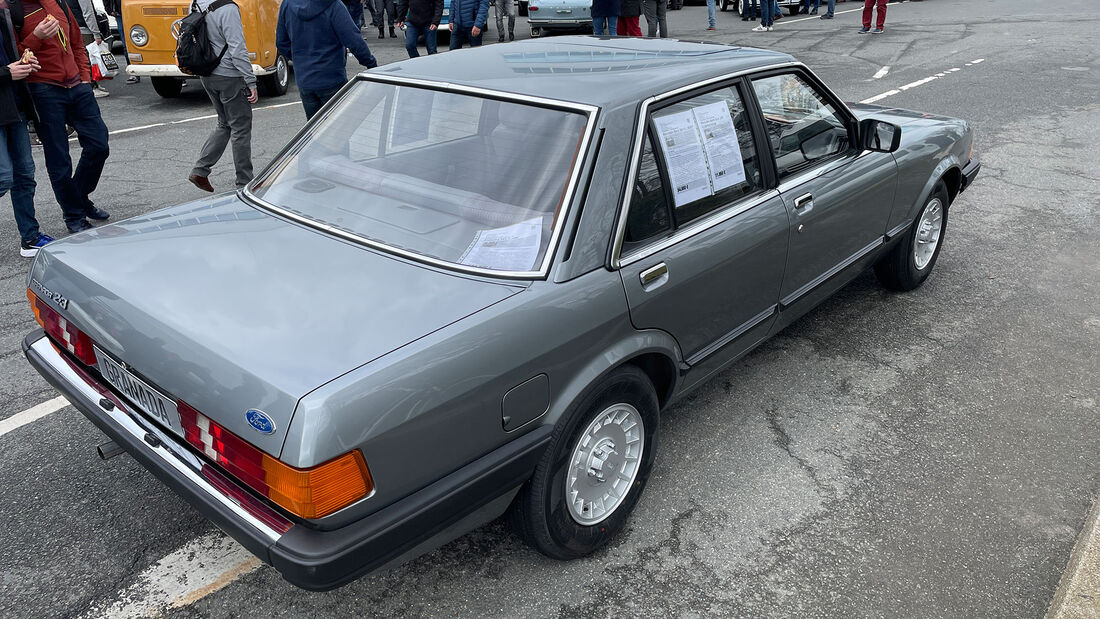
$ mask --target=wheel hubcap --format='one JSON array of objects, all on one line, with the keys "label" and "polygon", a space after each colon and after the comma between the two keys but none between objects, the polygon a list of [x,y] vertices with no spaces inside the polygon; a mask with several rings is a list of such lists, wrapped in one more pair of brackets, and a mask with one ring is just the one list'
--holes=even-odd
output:
[{"label": "wheel hubcap", "polygon": [[926,268],[935,253],[941,238],[943,223],[943,211],[942,204],[939,198],[934,198],[926,206],[919,221],[914,246],[914,261],[917,269],[922,270]]},{"label": "wheel hubcap", "polygon": [[581,525],[591,526],[608,518],[622,503],[629,492],[639,470],[643,448],[644,427],[640,413],[630,404],[620,403],[609,407],[596,416],[579,438],[570,458],[565,482],[566,500],[571,517]]},{"label": "wheel hubcap", "polygon": [[277,63],[276,69],[278,82],[281,85],[286,85],[288,78],[288,66],[286,61],[281,56]]}]

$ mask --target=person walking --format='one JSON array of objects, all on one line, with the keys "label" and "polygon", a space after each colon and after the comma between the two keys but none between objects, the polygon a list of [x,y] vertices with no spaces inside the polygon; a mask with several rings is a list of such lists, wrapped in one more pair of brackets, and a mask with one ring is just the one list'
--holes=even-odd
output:
[{"label": "person walking", "polygon": [[201,190],[213,193],[214,189],[208,178],[212,168],[219,160],[231,142],[236,188],[242,188],[253,179],[253,165],[251,157],[252,105],[258,100],[255,77],[246,45],[240,10],[235,3],[222,0],[197,0],[198,9],[206,12],[206,29],[212,51],[222,54],[220,62],[210,75],[202,76],[200,80],[210,99],[217,115],[217,124],[201,148],[200,155],[188,177],[189,181]]},{"label": "person walking", "polygon": [[620,0],[592,0],[591,14],[593,22],[593,33],[597,36],[602,36],[606,35],[612,37],[617,36],[617,19],[621,9]]},{"label": "person walking", "polygon": [[761,24],[751,29],[757,32],[772,31],[774,22],[774,8],[773,3],[769,0],[762,0],[761,5]]},{"label": "person walking", "polygon": [[642,0],[620,0],[620,13],[617,20],[616,34],[620,36],[642,36],[639,22],[642,11]]},{"label": "person walking", "polygon": [[40,232],[34,209],[34,195],[36,187],[34,164],[27,124],[27,119],[36,120],[33,104],[24,80],[41,67],[34,57],[21,61],[17,41],[6,2],[0,2],[0,197],[10,192],[16,225],[20,236],[20,256],[34,257],[40,248],[53,241],[52,237]]},{"label": "person walking", "polygon": [[450,7],[450,41],[449,50],[461,49],[462,45],[468,43],[470,47],[480,46],[482,42],[482,35],[486,25],[488,14],[489,0],[452,0]]},{"label": "person walking", "polygon": [[828,0],[827,7],[827,12],[821,15],[819,19],[834,19],[835,8],[836,0]]},{"label": "person walking", "polygon": [[760,12],[758,4],[757,5],[758,0],[744,0],[742,7],[741,21],[747,21],[757,19]]},{"label": "person walking", "polygon": [[496,19],[496,24],[498,31],[498,42],[505,42],[504,18],[506,15],[508,24],[507,35],[509,41],[514,41],[514,28],[517,14],[517,10],[515,0],[492,0],[495,5]]},{"label": "person walking", "polygon": [[332,0],[283,0],[280,6],[276,30],[276,48],[285,58],[294,62],[296,80],[307,120],[313,117],[322,106],[343,87],[347,81],[345,49],[350,50],[362,66],[370,69],[379,65],[343,5]]},{"label": "person walking", "polygon": [[397,28],[405,28],[405,47],[410,58],[420,57],[417,47],[419,38],[423,36],[428,56],[437,53],[437,41],[438,27],[442,18],[443,0],[400,0],[397,10],[398,18]]},{"label": "person walking", "polygon": [[388,20],[389,35],[392,39],[396,37],[395,29],[396,15],[396,4],[395,0],[369,0],[371,3],[372,25],[378,29],[379,39],[385,39],[385,26]]},{"label": "person walking", "polygon": [[[864,0],[864,6],[862,14],[862,27],[859,32],[862,34],[869,32],[876,34],[883,33],[887,9],[887,4],[886,0]],[[873,31],[871,29],[873,12],[876,8],[877,4],[877,18],[875,27]]]},{"label": "person walking", "polygon": [[[92,228],[87,219],[102,221],[110,217],[108,212],[95,206],[90,197],[97,186],[106,160],[109,156],[109,137],[91,86],[90,66],[86,51],[80,43],[82,33],[75,17],[63,0],[40,0],[35,6],[15,0],[9,4],[11,20],[21,42],[21,50],[31,50],[42,68],[25,77],[38,119],[36,133],[43,146],[43,154],[55,197],[62,210],[67,229],[73,233]],[[67,125],[75,130],[82,150],[74,173],[69,148],[69,136]]]},{"label": "person walking", "polygon": [[643,0],[643,10],[647,23],[648,36],[651,38],[657,37],[659,32],[660,38],[667,38],[668,34],[666,11],[666,0]]}]

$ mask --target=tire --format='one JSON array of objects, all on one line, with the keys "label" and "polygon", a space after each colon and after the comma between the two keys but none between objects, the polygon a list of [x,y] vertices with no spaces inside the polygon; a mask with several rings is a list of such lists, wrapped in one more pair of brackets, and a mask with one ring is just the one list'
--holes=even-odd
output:
[{"label": "tire", "polygon": [[800,6],[801,5],[797,6],[788,7],[789,15],[791,16],[795,16],[799,14]]},{"label": "tire", "polygon": [[[908,291],[916,289],[926,280],[934,267],[944,243],[948,220],[949,196],[945,185],[941,179],[937,184],[903,239],[875,265],[875,272],[881,284],[888,289],[899,291]],[[934,247],[929,249],[930,242],[934,242]]]},{"label": "tire", "polygon": [[150,80],[156,93],[162,97],[167,98],[175,98],[180,95],[184,81],[181,79],[169,77],[151,77]]},{"label": "tire", "polygon": [[[589,390],[556,427],[548,447],[531,478],[523,487],[511,507],[508,517],[513,527],[528,544],[549,557],[565,560],[585,556],[605,545],[623,529],[648,479],[656,456],[659,412],[656,394],[647,376],[637,366],[627,365],[612,372],[593,389]],[[570,488],[577,488],[592,500],[569,502]],[[626,482],[617,488],[608,481]],[[587,437],[588,443],[580,444],[581,437]]]},{"label": "tire", "polygon": [[289,69],[288,62],[281,54],[277,56],[275,65],[276,69],[274,73],[268,75],[260,76],[257,81],[259,94],[266,96],[282,96],[287,92],[289,81]]}]

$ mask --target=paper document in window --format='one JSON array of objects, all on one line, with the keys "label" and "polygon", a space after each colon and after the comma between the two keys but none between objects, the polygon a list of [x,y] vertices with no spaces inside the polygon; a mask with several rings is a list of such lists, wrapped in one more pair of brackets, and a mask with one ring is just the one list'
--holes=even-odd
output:
[{"label": "paper document in window", "polygon": [[532,271],[540,250],[543,225],[543,217],[538,217],[504,227],[480,231],[476,233],[472,242],[459,260],[464,265],[504,271]]},{"label": "paper document in window", "polygon": [[716,193],[721,190],[745,182],[746,178],[742,156],[735,127],[727,105],[724,101],[718,101],[692,110],[703,139],[713,191]]},{"label": "paper document in window", "polygon": [[699,137],[696,121],[693,112],[689,110],[655,118],[654,123],[657,131],[672,187],[675,207],[679,207],[712,194],[711,184],[703,147]]}]

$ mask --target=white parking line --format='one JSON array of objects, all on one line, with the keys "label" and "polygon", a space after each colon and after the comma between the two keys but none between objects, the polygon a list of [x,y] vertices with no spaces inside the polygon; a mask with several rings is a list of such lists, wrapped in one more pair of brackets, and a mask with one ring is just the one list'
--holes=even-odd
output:
[{"label": "white parking line", "polygon": [[54,398],[0,421],[0,437],[12,431],[37,420],[61,409],[70,404],[62,395]]},{"label": "white parking line", "polygon": [[[871,104],[904,91],[921,86],[938,79],[945,77],[962,70],[959,66],[947,70],[907,84],[860,101],[860,103],[867,104]],[[967,67],[975,65],[985,61],[985,59],[977,59],[965,64]],[[888,70],[888,67],[883,68]]]},{"label": "white parking line", "polygon": [[882,67],[879,71],[874,74],[873,79],[880,79],[884,77],[889,73],[890,68],[891,67],[887,65]]},{"label": "white parking line", "polygon": [[212,532],[195,539],[155,563],[141,573],[132,584],[118,592],[117,600],[98,603],[89,608],[84,617],[132,618],[158,616],[171,609],[186,606],[224,587],[261,566],[262,562],[222,532]]}]

